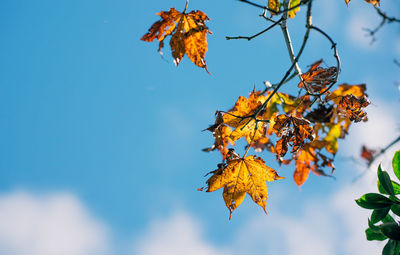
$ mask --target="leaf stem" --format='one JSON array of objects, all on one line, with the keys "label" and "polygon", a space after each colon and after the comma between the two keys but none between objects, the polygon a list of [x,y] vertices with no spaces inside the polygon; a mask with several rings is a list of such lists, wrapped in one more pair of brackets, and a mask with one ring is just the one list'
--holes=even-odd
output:
[{"label": "leaf stem", "polygon": [[184,9],[183,13],[185,13],[187,9],[189,1],[190,0],[186,0],[185,8]]}]

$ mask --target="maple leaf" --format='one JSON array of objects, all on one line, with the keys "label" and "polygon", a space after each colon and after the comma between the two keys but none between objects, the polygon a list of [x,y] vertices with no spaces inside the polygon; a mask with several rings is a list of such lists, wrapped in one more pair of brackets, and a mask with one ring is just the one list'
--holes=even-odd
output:
[{"label": "maple leaf", "polygon": [[313,140],[313,129],[310,125],[309,121],[303,118],[299,118],[292,116],[288,116],[284,114],[280,114],[275,119],[275,123],[273,127],[275,132],[278,137],[282,137],[277,143],[275,148],[278,155],[282,157],[286,154],[288,150],[288,146],[289,142],[293,145],[292,153],[297,151],[304,143],[305,139]]},{"label": "maple leaf", "polygon": [[252,116],[259,108],[263,104],[267,98],[258,92],[252,91],[248,98],[240,96],[235,104],[234,108],[229,111],[223,115],[223,121],[225,124],[235,128],[231,133],[230,137],[234,142],[242,137],[246,137],[246,139],[249,143],[253,140],[258,140],[265,136],[266,130],[266,122],[260,122],[260,120],[265,121],[267,120],[261,116],[256,120]]},{"label": "maple leaf", "polygon": [[[276,12],[279,12],[280,8],[280,4],[279,0],[268,0],[268,8]],[[270,11],[272,17],[272,15],[275,15],[275,13]]]},{"label": "maple leaf", "polygon": [[[296,14],[300,9],[300,6],[297,7],[293,9],[288,12],[288,17],[290,18],[294,18]],[[295,6],[300,4],[300,0],[291,0],[290,3],[290,8],[294,7]]]},{"label": "maple leaf", "polygon": [[365,2],[373,4],[375,6],[380,6],[380,0],[365,0]]},{"label": "maple leaf", "polygon": [[342,96],[350,95],[351,94],[355,96],[356,97],[360,97],[364,95],[366,90],[366,85],[364,84],[356,85],[342,84],[338,86],[338,88],[331,93],[325,97],[325,101],[331,100],[332,101],[336,104],[338,104],[341,99]]},{"label": "maple leaf", "polygon": [[207,33],[211,33],[205,23],[209,19],[206,14],[201,11],[192,11],[189,13],[181,13],[174,8],[172,8],[168,11],[162,11],[158,14],[162,19],[153,24],[145,35],[140,39],[144,41],[151,42],[157,39],[159,42],[159,47],[158,51],[160,52],[164,45],[164,40],[167,36],[171,36],[170,45],[173,58],[176,65],[180,63],[185,54],[186,54],[193,63],[198,66],[205,69],[208,72],[205,59],[205,55],[207,51]]},{"label": "maple leaf", "polygon": [[204,130],[203,131],[207,130],[212,132],[215,139],[215,141],[213,145],[209,148],[206,148],[202,150],[208,152],[218,149],[221,153],[222,154],[224,159],[228,151],[227,146],[230,144],[234,145],[234,141],[230,138],[230,136],[232,132],[231,128],[223,124],[223,120],[221,112],[216,112],[217,115],[215,123],[208,128]]},{"label": "maple leaf", "polygon": [[[299,150],[294,157],[296,161],[296,169],[294,173],[294,180],[297,185],[301,186],[308,178],[310,171],[317,175],[328,176],[321,168],[324,167],[328,167],[332,168],[331,173],[334,171],[333,159],[329,158],[322,154],[316,151],[317,150],[310,145],[312,144],[306,144],[303,149]],[[318,165],[320,160],[322,160],[322,165]]]},{"label": "maple leaf", "polygon": [[358,98],[353,95],[347,95],[343,97],[342,98],[338,105],[338,110],[342,112],[352,121],[359,122],[366,119],[366,118],[367,113],[363,112],[363,108],[364,108],[370,104],[370,102],[366,96],[364,94],[363,96]]},{"label": "maple leaf", "polygon": [[376,153],[376,151],[368,148],[364,145],[362,147],[361,153],[361,157],[367,161],[369,163],[371,162],[373,158]]},{"label": "maple leaf", "polygon": [[326,122],[330,122],[334,111],[333,106],[327,106],[320,104],[319,103],[318,108],[317,108],[310,112],[305,116],[306,119],[312,122],[320,122],[324,123]]},{"label": "maple leaf", "polygon": [[275,170],[265,165],[265,163],[261,158],[253,156],[248,156],[244,158],[240,158],[237,156],[227,158],[227,164],[219,167],[218,169],[212,172],[213,174],[206,182],[208,186],[207,192],[212,192],[223,187],[223,197],[226,205],[230,212],[230,218],[232,213],[243,201],[246,193],[250,195],[254,202],[263,208],[266,213],[266,207],[268,196],[266,181],[275,181],[273,180],[284,179],[278,175]]},{"label": "maple leaf", "polygon": [[337,67],[330,67],[326,69],[319,66],[322,64],[322,59],[313,64],[307,72],[301,75],[303,80],[297,86],[301,88],[305,88],[308,92],[312,93],[321,92],[328,86],[335,82],[337,74]]}]

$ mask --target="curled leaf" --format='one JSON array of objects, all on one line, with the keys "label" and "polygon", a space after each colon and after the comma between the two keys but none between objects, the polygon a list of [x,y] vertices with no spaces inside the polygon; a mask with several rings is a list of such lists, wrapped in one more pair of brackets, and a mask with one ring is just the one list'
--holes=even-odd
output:
[{"label": "curled leaf", "polygon": [[335,82],[337,73],[337,68],[335,67],[323,68],[319,66],[322,64],[322,59],[313,64],[307,72],[301,75],[303,80],[298,85],[299,88],[305,88],[308,92],[313,93],[317,93],[321,92],[328,86]]},{"label": "curled leaf", "polygon": [[205,59],[205,55],[207,51],[207,33],[211,34],[211,33],[205,23],[209,19],[206,14],[201,11],[192,11],[189,13],[180,13],[174,8],[169,9],[171,10],[165,12],[163,11],[157,14],[162,18],[153,24],[145,35],[140,39],[144,41],[150,42],[156,39],[159,41],[159,47],[158,51],[160,52],[164,45],[164,40],[166,37],[171,35],[170,45],[175,64],[178,65],[184,56],[186,54],[193,63],[198,66],[205,69],[208,73]]},{"label": "curled leaf", "polygon": [[364,108],[370,104],[370,102],[366,96],[364,94],[362,97],[358,98],[353,95],[345,95],[341,100],[338,105],[338,110],[345,114],[351,121],[359,122],[363,120],[366,120],[366,115],[367,115],[364,111],[363,113],[363,108]]}]

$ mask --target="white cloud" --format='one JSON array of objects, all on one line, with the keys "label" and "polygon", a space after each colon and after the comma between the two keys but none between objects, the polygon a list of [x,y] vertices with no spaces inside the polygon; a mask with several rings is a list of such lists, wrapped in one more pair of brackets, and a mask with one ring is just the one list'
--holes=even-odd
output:
[{"label": "white cloud", "polygon": [[83,206],[73,195],[66,193],[61,193],[49,195],[33,195],[26,192],[18,191],[7,194],[0,195],[0,254],[10,255],[92,255],[107,254],[108,250],[109,238],[105,226],[90,216]]},{"label": "white cloud", "polygon": [[371,44],[372,37],[368,36],[368,32],[364,29],[373,29],[379,24],[379,20],[375,19],[377,15],[369,15],[370,13],[360,11],[359,13],[354,13],[351,17],[346,27],[347,36],[349,40],[355,47],[359,49],[370,50],[378,48],[380,41],[376,41]]},{"label": "white cloud", "polygon": [[182,212],[176,212],[171,218],[154,220],[150,225],[148,229],[135,244],[135,254],[142,255],[155,255],[159,254],[168,255],[221,255],[226,254],[224,251],[216,247],[204,240],[201,229],[201,224],[186,213]]},{"label": "white cloud", "polygon": [[[368,121],[353,124],[350,129],[349,134],[341,145],[341,150],[344,155],[359,156],[362,145],[366,145],[368,148],[377,150],[382,148],[390,143],[398,136],[400,124],[398,116],[399,113],[393,110],[399,108],[396,101],[393,106],[389,102],[383,103],[382,99],[374,98],[371,105],[366,108],[368,115]],[[399,147],[399,146],[394,146],[390,149],[374,162],[374,166],[373,164],[370,169],[376,169],[378,164],[382,161],[385,169],[390,169],[391,165],[391,159],[394,153]]]}]

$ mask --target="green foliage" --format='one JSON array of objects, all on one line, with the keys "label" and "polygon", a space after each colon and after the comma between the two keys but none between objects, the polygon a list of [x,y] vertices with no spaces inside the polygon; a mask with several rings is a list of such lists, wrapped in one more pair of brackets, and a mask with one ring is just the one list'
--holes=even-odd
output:
[{"label": "green foliage", "polygon": [[[389,174],[381,168],[380,164],[377,171],[378,180],[377,183],[379,193],[369,193],[365,194],[355,201],[360,207],[373,210],[370,218],[368,221],[368,227],[365,232],[367,240],[372,241],[372,240],[381,241],[388,240],[382,252],[382,255],[400,255],[400,224],[392,217],[391,212],[395,217],[400,216],[400,199],[396,196],[400,194],[400,185],[395,181],[391,180]],[[392,163],[394,172],[397,178],[400,180],[400,150],[394,154]]]}]

